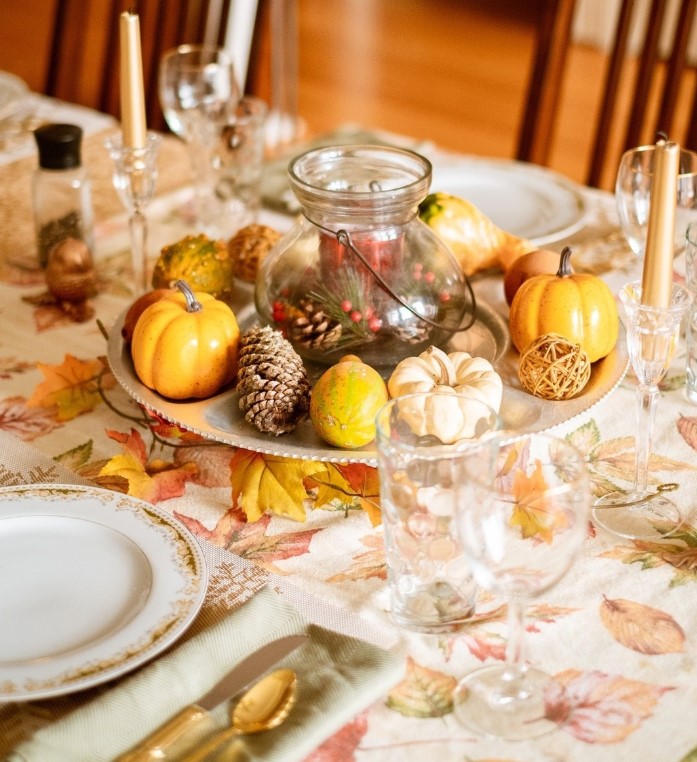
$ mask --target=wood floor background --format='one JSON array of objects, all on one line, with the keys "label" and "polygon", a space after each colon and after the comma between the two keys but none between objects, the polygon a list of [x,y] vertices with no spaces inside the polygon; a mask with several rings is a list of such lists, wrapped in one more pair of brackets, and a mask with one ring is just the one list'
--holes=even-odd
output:
[{"label": "wood floor background", "polygon": [[[297,0],[299,35],[298,111],[313,134],[351,123],[429,139],[446,148],[481,156],[514,157],[534,46],[534,28],[543,0]],[[580,182],[590,149],[589,138],[597,112],[605,57],[595,49],[574,44],[570,50],[559,124],[552,141],[550,167]],[[0,68],[20,75],[38,92],[43,87],[55,0],[0,0],[3,34],[0,50]],[[608,177],[604,185],[610,187],[614,177]]]}]

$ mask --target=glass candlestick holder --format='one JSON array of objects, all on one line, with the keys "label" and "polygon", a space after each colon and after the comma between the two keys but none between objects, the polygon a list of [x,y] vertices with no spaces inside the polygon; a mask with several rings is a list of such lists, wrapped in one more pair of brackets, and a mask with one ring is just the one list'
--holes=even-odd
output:
[{"label": "glass candlestick holder", "polygon": [[149,288],[147,268],[147,222],[144,212],[154,193],[157,175],[157,158],[161,142],[161,135],[148,131],[146,145],[141,148],[125,147],[120,133],[111,136],[104,142],[114,162],[114,166],[112,178],[113,184],[129,216],[129,226],[134,284],[133,289],[136,296],[146,292]]},{"label": "glass candlestick holder", "polygon": [[634,484],[628,492],[612,492],[595,501],[593,512],[595,522],[613,534],[630,539],[659,539],[675,532],[682,521],[680,510],[665,494],[678,487],[673,484],[660,485],[654,489],[649,487],[649,468],[657,403],[660,395],[658,385],[668,369],[679,339],[681,320],[690,303],[690,293],[680,285],[672,284],[670,305],[665,308],[641,304],[641,281],[634,281],[624,286],[619,295],[627,318],[627,343],[631,363],[638,380],[636,395],[637,403]]}]

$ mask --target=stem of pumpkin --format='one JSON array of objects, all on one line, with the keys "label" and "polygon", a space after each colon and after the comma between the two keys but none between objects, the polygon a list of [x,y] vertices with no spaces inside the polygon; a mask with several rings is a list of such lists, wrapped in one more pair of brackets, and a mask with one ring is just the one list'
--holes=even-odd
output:
[{"label": "stem of pumpkin", "polygon": [[456,385],[456,378],[453,366],[448,357],[440,350],[434,346],[430,346],[427,351],[435,360],[440,367],[440,376],[439,380],[441,385],[445,385],[453,387]]},{"label": "stem of pumpkin", "polygon": [[200,302],[196,298],[190,286],[184,280],[177,280],[174,285],[184,296],[186,300],[186,304],[187,312],[191,313],[201,311],[203,308]]},{"label": "stem of pumpkin", "polygon": [[559,277],[570,277],[573,273],[570,262],[572,251],[571,247],[567,246],[562,249],[560,257],[560,264],[556,275]]}]

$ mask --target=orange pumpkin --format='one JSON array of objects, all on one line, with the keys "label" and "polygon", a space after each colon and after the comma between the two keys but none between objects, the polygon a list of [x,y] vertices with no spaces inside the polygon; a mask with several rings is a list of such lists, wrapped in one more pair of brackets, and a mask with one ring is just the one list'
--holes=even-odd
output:
[{"label": "orange pumpkin", "polygon": [[352,449],[366,445],[374,439],[376,434],[375,417],[378,410],[388,399],[387,386],[377,371],[354,356],[346,356],[325,371],[313,387],[310,405],[310,418],[314,428],[322,439],[333,446]]},{"label": "orange pumpkin", "polygon": [[509,323],[511,339],[520,353],[533,341],[546,333],[556,333],[573,343],[579,343],[593,362],[607,355],[616,346],[619,330],[619,317],[614,296],[605,282],[594,275],[573,273],[569,263],[571,249],[567,246],[562,252],[558,272],[553,275],[538,275],[528,279],[520,287],[514,297],[510,308]]},{"label": "orange pumpkin", "polygon": [[176,281],[177,291],[170,291],[144,310],[136,323],[131,345],[131,352],[135,370],[142,383],[166,397],[174,399],[205,398],[217,393],[223,385],[231,381],[237,373],[239,336],[239,327],[234,313],[227,304],[204,292],[193,292],[184,281]]}]

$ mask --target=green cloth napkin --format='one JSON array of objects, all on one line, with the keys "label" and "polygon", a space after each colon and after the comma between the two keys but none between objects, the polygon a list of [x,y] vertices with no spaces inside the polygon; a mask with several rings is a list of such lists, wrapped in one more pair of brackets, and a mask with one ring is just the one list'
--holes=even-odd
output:
[{"label": "green cloth napkin", "polygon": [[[298,698],[287,720],[277,728],[246,739],[250,759],[289,762],[302,759],[362,710],[382,697],[401,678],[404,668],[402,658],[367,643],[308,624],[296,610],[285,603],[266,586],[223,620],[170,651],[89,703],[56,723],[40,730],[6,757],[7,762],[105,762],[126,751],[185,706],[196,701],[239,660],[262,645],[282,636],[307,632],[309,641],[276,665],[295,669],[298,675]],[[228,707],[226,702],[211,714],[219,729],[228,725]]]}]

